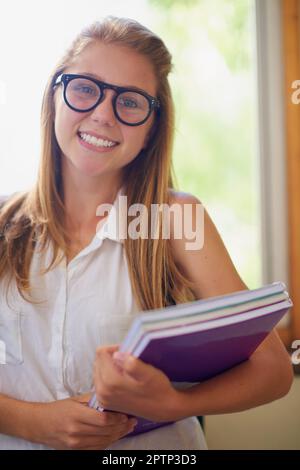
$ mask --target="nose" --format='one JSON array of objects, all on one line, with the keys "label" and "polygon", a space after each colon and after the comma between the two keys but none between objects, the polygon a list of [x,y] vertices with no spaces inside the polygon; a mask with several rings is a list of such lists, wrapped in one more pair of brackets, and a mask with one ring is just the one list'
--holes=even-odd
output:
[{"label": "nose", "polygon": [[112,99],[114,95],[114,90],[104,90],[104,95],[101,102],[97,106],[92,112],[91,117],[94,121],[102,125],[106,125],[112,127],[116,124],[116,117],[113,110]]}]

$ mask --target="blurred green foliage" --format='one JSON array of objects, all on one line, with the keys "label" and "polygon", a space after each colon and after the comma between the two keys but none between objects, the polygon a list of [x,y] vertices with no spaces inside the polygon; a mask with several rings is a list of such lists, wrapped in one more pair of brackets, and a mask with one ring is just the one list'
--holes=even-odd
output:
[{"label": "blurred green foliage", "polygon": [[170,78],[176,109],[176,137],[174,151],[174,167],[180,189],[196,194],[209,210],[241,275],[249,287],[255,287],[261,283],[260,228],[258,206],[258,169],[256,115],[256,82],[254,8],[254,0],[147,0],[152,7],[153,29],[162,37],[173,57],[174,68]]},{"label": "blurred green foliage", "polygon": [[173,7],[178,5],[186,7],[190,7],[195,5],[202,1],[200,0],[149,0],[149,3],[154,5],[154,6],[163,8],[164,9],[169,9]]},{"label": "blurred green foliage", "polygon": [[[194,27],[194,22],[192,15],[196,14],[199,28],[205,28],[212,42],[222,54],[230,67],[237,70],[249,66],[250,60],[247,42],[249,19],[249,13],[253,7],[253,0],[149,0],[149,3],[169,16],[170,21],[168,27],[172,28],[172,23],[173,19],[183,14],[182,19],[189,15],[189,23],[182,21],[180,25],[176,23],[176,33],[180,39],[189,32],[189,26]],[[210,20],[215,19],[215,21]]]}]

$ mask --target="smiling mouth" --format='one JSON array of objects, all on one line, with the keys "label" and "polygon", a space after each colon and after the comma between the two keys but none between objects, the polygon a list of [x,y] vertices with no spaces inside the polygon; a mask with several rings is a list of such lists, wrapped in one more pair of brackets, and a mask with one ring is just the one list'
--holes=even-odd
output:
[{"label": "smiling mouth", "polygon": [[97,148],[111,148],[116,146],[120,144],[119,143],[105,139],[99,138],[94,137],[96,136],[92,136],[87,133],[78,131],[77,134],[81,140],[87,143],[96,147]]}]

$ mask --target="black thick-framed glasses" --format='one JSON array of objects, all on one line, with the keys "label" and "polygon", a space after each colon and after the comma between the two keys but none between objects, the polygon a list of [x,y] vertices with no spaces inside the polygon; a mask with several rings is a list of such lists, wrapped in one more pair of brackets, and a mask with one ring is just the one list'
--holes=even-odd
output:
[{"label": "black thick-framed glasses", "polygon": [[145,123],[150,116],[153,110],[159,109],[160,104],[158,99],[148,94],[144,91],[133,88],[122,87],[106,83],[90,76],[78,74],[63,74],[58,76],[53,86],[55,87],[63,83],[63,95],[65,103],[73,110],[79,112],[88,112],[94,109],[104,100],[104,89],[111,89],[115,91],[112,102],[114,113],[117,119],[124,124],[131,126],[137,126]]}]

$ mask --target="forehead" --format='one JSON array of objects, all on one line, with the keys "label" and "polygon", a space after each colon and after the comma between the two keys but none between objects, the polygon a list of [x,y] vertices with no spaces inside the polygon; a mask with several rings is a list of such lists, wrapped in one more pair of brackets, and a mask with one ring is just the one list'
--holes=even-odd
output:
[{"label": "forehead", "polygon": [[75,60],[65,71],[71,73],[86,73],[91,74],[103,81],[120,86],[136,87],[144,90],[152,95],[156,95],[156,81],[153,66],[147,58],[140,54],[126,47],[117,45],[107,44],[98,42],[89,45]]}]

